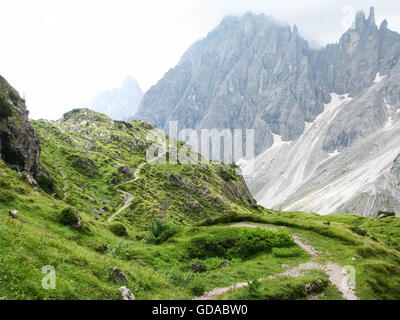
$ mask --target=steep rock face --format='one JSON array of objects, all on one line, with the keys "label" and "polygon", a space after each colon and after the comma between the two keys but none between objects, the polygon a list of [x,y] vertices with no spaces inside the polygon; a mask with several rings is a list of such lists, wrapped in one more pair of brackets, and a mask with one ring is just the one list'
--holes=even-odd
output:
[{"label": "steep rock face", "polygon": [[143,93],[140,88],[138,82],[132,77],[125,78],[125,80],[121,88],[118,88],[102,92],[96,96],[90,104],[95,111],[106,114],[106,115],[115,120],[124,120],[133,117],[137,111],[143,97]]},{"label": "steep rock face", "polygon": [[393,166],[391,170],[391,174],[392,174],[398,186],[400,186],[400,154],[395,160],[393,163]]},{"label": "steep rock face", "polygon": [[282,26],[271,18],[261,15],[254,15],[249,13],[241,18],[228,17],[204,39],[196,43],[185,53],[177,67],[169,71],[162,80],[145,94],[141,107],[135,117],[139,119],[146,120],[163,129],[168,129],[168,121],[179,120],[180,128],[208,129],[215,128],[219,129],[254,128],[257,139],[255,147],[257,154],[274,143],[272,133],[281,135],[283,140],[293,140],[303,132],[306,122],[312,122],[323,109],[323,103],[329,100],[328,91],[317,89],[310,62],[310,50],[306,41],[300,37],[296,27],[292,30],[289,26]]},{"label": "steep rock face", "polygon": [[32,127],[28,119],[28,113],[24,102],[19,96],[18,92],[9,85],[4,78],[0,77],[0,89],[5,98],[1,108],[9,108],[10,111],[9,116],[5,116],[0,119],[0,145],[1,149],[0,154],[2,159],[12,168],[20,172],[24,171],[33,175],[38,174],[39,164],[40,144],[36,133]]},{"label": "steep rock face", "polygon": [[398,187],[390,171],[395,157],[399,154],[400,78],[400,35],[388,29],[386,19],[378,28],[375,22],[375,12],[372,7],[368,18],[361,12],[357,14],[354,24],[341,38],[339,42],[318,50],[311,50],[306,41],[299,36],[297,28],[285,27],[262,15],[247,14],[241,18],[227,18],[204,39],[194,44],[183,56],[179,65],[167,73],[165,77],[146,94],[136,117],[148,120],[163,129],[168,129],[168,120],[179,120],[182,128],[254,128],[257,158],[254,172],[251,165],[241,162],[245,177],[253,194],[260,203],[267,207],[314,211],[323,213],[346,212],[374,215],[380,209],[400,211],[400,197]]},{"label": "steep rock face", "polygon": [[26,175],[29,182],[35,185],[36,181],[31,178],[34,177],[38,184],[48,192],[50,193],[54,190],[54,185],[48,172],[39,165],[39,158],[41,149],[38,137],[35,131],[31,125],[28,118],[29,113],[26,108],[24,100],[20,98],[18,92],[8,84],[6,80],[0,76],[0,106],[1,110],[0,115],[0,157],[9,167]]}]

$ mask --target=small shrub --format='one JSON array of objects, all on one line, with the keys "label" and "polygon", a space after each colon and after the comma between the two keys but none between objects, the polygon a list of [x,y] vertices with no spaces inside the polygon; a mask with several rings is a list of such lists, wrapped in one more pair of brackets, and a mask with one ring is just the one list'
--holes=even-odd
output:
[{"label": "small shrub", "polygon": [[171,282],[173,285],[178,286],[185,287],[190,283],[194,276],[195,275],[191,272],[186,272],[182,271],[178,268],[172,268],[167,271],[166,272],[168,278]]},{"label": "small shrub", "polygon": [[258,279],[254,279],[251,281],[246,281],[248,282],[247,293],[248,297],[252,298],[253,299],[259,299],[262,295],[261,290],[260,292],[261,285],[259,280]]},{"label": "small shrub", "polygon": [[272,252],[275,257],[282,258],[298,257],[302,255],[303,253],[301,249],[297,247],[292,247],[290,248],[274,248],[273,247]]},{"label": "small shrub", "polygon": [[131,260],[133,257],[134,253],[130,248],[130,242],[129,242],[126,240],[119,240],[117,243],[117,245],[115,247],[111,248],[110,252],[115,255],[123,259],[127,260]]},{"label": "small shrub", "polygon": [[194,295],[198,295],[198,296],[203,294],[205,291],[205,285],[204,280],[200,277],[194,277],[189,286]]},{"label": "small shrub", "polygon": [[77,211],[70,207],[68,208],[63,209],[60,215],[60,221],[62,224],[71,226],[76,225],[79,221],[79,217]]},{"label": "small shrub", "polygon": [[36,180],[41,189],[47,193],[50,194],[54,193],[55,189],[55,184],[53,180],[47,175],[46,174],[42,174],[40,175],[35,177]]},{"label": "small shrub", "polygon": [[126,227],[121,223],[115,223],[111,225],[110,226],[110,230],[116,235],[122,237],[124,237],[128,235]]},{"label": "small shrub", "polygon": [[179,228],[177,225],[170,223],[165,220],[161,219],[152,219],[149,224],[149,227],[150,235],[148,240],[152,242],[152,243],[159,244],[166,241],[167,240],[178,232]]}]

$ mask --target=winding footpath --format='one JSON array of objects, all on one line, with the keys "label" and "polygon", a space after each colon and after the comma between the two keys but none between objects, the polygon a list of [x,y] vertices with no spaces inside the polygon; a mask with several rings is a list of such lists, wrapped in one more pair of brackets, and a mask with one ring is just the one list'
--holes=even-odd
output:
[{"label": "winding footpath", "polygon": [[[313,247],[308,244],[304,243],[298,234],[292,234],[293,241],[300,247],[312,256],[312,260],[309,262],[301,264],[283,272],[272,275],[267,278],[258,279],[262,281],[269,279],[273,279],[279,277],[299,277],[303,275],[304,271],[311,270],[319,270],[323,271],[328,275],[331,282],[341,293],[344,299],[349,300],[358,300],[357,296],[356,296],[349,277],[347,273],[342,266],[329,262],[324,264],[320,264],[315,261],[319,254]],[[211,300],[224,293],[248,286],[248,282],[241,282],[230,286],[222,288],[217,288],[210,291],[199,297],[194,298],[193,300]],[[248,224],[244,223],[240,223],[229,226],[232,227],[243,227],[258,228],[275,231],[278,229],[272,227]],[[315,296],[308,296],[309,300],[318,299],[319,295]]]},{"label": "winding footpath", "polygon": [[66,177],[62,169],[61,168],[60,164],[58,162],[58,168],[63,180],[63,187],[62,192],[63,190],[63,199],[61,200],[65,201],[68,195],[66,189]]},{"label": "winding footpath", "polygon": [[108,219],[108,223],[112,223],[113,219],[129,207],[133,199],[133,195],[127,192],[123,191],[120,190],[120,191],[123,195],[125,200],[124,205],[115,213]]},{"label": "winding footpath", "polygon": [[[108,219],[108,223],[110,223],[111,224],[115,217],[116,217],[130,206],[134,197],[134,195],[125,191],[121,190],[118,191],[123,194],[125,202],[123,206]],[[133,175],[133,179],[125,182],[122,184],[129,184],[134,182],[140,179],[141,178],[139,174],[140,174],[141,169],[146,165],[156,161],[157,160],[165,155],[165,153],[162,153],[151,161],[144,162],[139,165],[136,169]]]}]

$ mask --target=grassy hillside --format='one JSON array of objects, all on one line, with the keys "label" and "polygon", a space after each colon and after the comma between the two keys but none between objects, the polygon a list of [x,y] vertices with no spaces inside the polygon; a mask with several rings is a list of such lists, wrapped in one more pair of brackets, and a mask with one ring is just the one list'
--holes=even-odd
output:
[{"label": "grassy hillside", "polygon": [[124,194],[130,194],[134,197],[128,208],[114,220],[138,227],[144,227],[151,217],[164,217],[181,224],[189,224],[200,221],[206,218],[232,211],[252,211],[251,205],[253,200],[242,178],[236,175],[233,167],[216,164],[202,165],[175,164],[169,165],[146,162],[146,151],[153,142],[146,141],[146,136],[153,127],[143,122],[121,122],[113,121],[104,115],[88,110],[77,110],[66,115],[66,120],[54,122],[38,121],[33,123],[39,135],[42,149],[40,161],[49,171],[56,182],[56,197],[75,207],[81,211],[96,217],[101,221],[106,221],[124,202]]},{"label": "grassy hillside", "polygon": [[[55,194],[49,194],[45,187],[37,191],[14,171],[0,161],[0,299],[120,299],[119,287],[126,285],[138,299],[191,299],[205,294],[215,299],[340,299],[345,297],[324,265],[353,266],[356,272],[356,285],[353,293],[360,299],[400,299],[400,257],[398,242],[400,235],[398,218],[390,217],[381,220],[351,215],[320,216],[313,213],[289,212],[277,212],[260,208],[254,204],[241,177],[235,174],[234,167],[218,165],[150,164],[145,161],[145,153],[149,143],[144,139],[151,126],[143,122],[115,122],[100,114],[87,110],[75,110],[58,122],[36,121],[33,124],[41,140],[41,163],[50,173],[55,183]],[[42,289],[42,268],[47,265],[56,267],[56,290]],[[65,224],[61,212],[80,213],[82,224],[80,228]],[[118,267],[129,279],[126,284],[113,283],[110,267]],[[18,210],[20,216],[17,220],[10,217],[8,210]],[[241,284],[234,290],[218,290],[237,284]],[[306,270],[300,270],[299,266],[307,266]]]}]

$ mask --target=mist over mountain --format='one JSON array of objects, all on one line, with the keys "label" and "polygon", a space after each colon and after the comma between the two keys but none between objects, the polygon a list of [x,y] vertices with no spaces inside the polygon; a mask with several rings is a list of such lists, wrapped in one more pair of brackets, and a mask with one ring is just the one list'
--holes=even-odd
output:
[{"label": "mist over mountain", "polygon": [[375,10],[371,8],[368,19],[362,11],[357,14],[352,28],[343,35],[338,43],[329,45],[319,50],[310,49],[308,42],[300,36],[297,28],[281,24],[270,17],[248,13],[242,17],[228,17],[204,39],[197,42],[184,54],[179,64],[145,94],[136,118],[148,121],[165,130],[170,120],[178,120],[181,128],[207,129],[212,128],[255,128],[255,148],[258,155],[254,173],[243,167],[250,188],[258,201],[268,207],[316,211],[322,213],[344,212],[349,211],[367,215],[375,215],[378,208],[392,210],[400,208],[399,190],[393,179],[394,160],[400,153],[399,126],[400,98],[399,81],[400,35],[390,30],[386,20],[378,27],[375,21]]},{"label": "mist over mountain", "polygon": [[90,104],[90,107],[94,110],[105,114],[115,120],[123,120],[133,116],[137,111],[143,96],[143,93],[137,81],[132,77],[127,77],[124,81],[121,87],[105,91],[97,95]]}]

